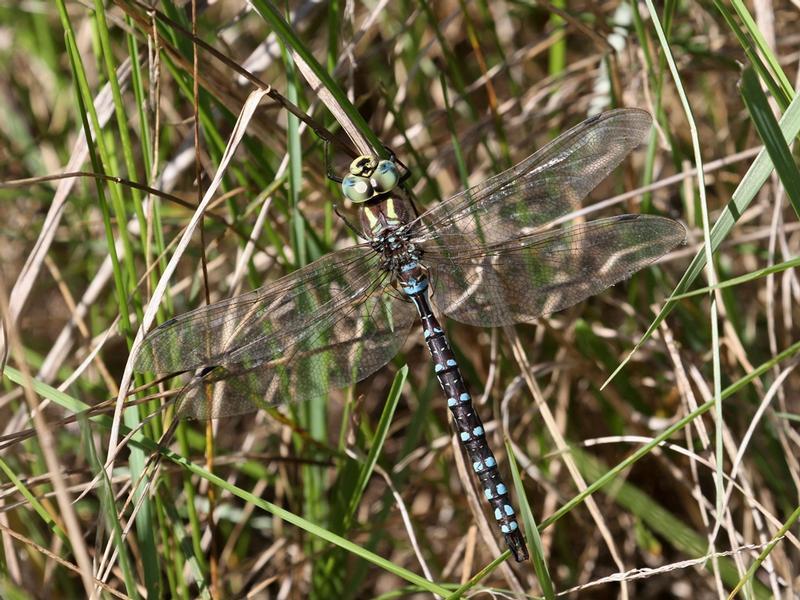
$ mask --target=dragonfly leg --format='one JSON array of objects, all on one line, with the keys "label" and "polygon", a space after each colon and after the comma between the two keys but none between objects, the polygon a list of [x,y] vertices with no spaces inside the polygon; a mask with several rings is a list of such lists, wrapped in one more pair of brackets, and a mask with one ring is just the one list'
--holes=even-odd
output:
[{"label": "dragonfly leg", "polygon": [[333,203],[334,210],[338,217],[342,219],[346,226],[359,238],[363,237],[363,235],[348,219],[340,210],[338,204]]},{"label": "dragonfly leg", "polygon": [[327,177],[331,180],[337,183],[342,184],[343,179],[335,174],[332,169],[331,165],[329,152],[330,142],[327,140],[323,140],[324,150],[324,160],[326,172]]}]

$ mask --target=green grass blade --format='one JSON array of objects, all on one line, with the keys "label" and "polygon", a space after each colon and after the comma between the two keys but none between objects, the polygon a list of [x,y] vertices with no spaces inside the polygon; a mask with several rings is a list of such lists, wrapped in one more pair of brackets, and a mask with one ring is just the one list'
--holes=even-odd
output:
[{"label": "green grass blade", "polygon": [[800,507],[798,505],[780,529],[776,532],[772,539],[754,561],[745,574],[737,583],[728,597],[729,600],[733,600],[741,589],[746,585],[751,583],[756,584],[760,583],[755,578],[755,573],[776,546],[800,519]]},{"label": "green grass blade", "polygon": [[[142,549],[143,564],[148,596],[160,594],[160,570],[156,541],[153,534],[157,529],[153,522],[154,514],[153,506],[146,492],[150,480],[143,476],[147,456],[135,449],[131,451],[130,462],[132,479],[140,483],[134,493],[137,503],[141,502],[141,506],[136,515],[136,527]],[[103,59],[114,102],[116,121],[128,175],[132,180],[136,175],[136,171],[131,140],[127,128],[127,115],[116,73],[103,2],[95,0],[95,21]],[[124,270],[127,280],[119,298],[120,309],[123,314],[123,331],[127,332],[129,345],[131,330],[123,307],[128,301],[128,291],[137,279],[133,257],[133,247],[126,227],[128,219],[122,186],[112,184],[109,188],[117,224],[117,231],[123,245],[124,253],[119,264]],[[91,96],[87,96],[88,88],[86,84],[80,87],[84,92],[83,102],[91,119],[101,160],[96,166],[102,165],[98,172],[117,174],[115,148],[111,143],[107,146],[94,108]],[[136,210],[141,228],[145,230],[146,221],[142,207],[140,193],[135,188],[131,188],[132,203]],[[125,411],[123,418],[127,426],[135,430],[140,422],[137,408]],[[72,60],[78,78],[85,77],[78,60]],[[114,247],[115,241],[109,224],[107,231],[109,247]],[[137,302],[135,306],[140,320],[142,315],[141,304]],[[91,141],[87,136],[87,142],[91,146]],[[97,187],[102,187],[98,180]]]},{"label": "green grass blade", "polygon": [[784,139],[779,125],[774,116],[764,93],[754,72],[751,68],[746,68],[742,76],[741,93],[754,125],[775,167],[776,171],[782,182],[796,215],[800,218],[800,172],[794,160],[788,144]]},{"label": "green grass blade", "polygon": [[753,271],[744,275],[727,280],[721,282],[715,286],[708,286],[696,289],[686,293],[671,296],[671,300],[680,300],[707,294],[711,291],[725,289],[760,279],[769,275],[798,267],[800,267],[800,257],[789,260],[761,269]]},{"label": "green grass blade", "polygon": [[386,154],[382,144],[359,112],[348,99],[344,92],[328,73],[319,63],[308,48],[272,3],[265,0],[252,0],[251,4],[262,17],[272,28],[286,47],[297,53],[330,94],[348,119],[366,139],[372,147],[373,151],[384,157]]},{"label": "green grass blade", "polygon": [[210,594],[211,585],[209,580],[206,576],[206,566],[203,560],[200,559],[200,555],[194,550],[192,540],[187,536],[185,528],[182,525],[182,520],[175,507],[166,504],[165,508],[168,519],[168,522],[172,524],[172,534],[181,550],[182,555],[188,566],[195,583],[199,589],[199,596],[203,598],[211,598],[211,592]]},{"label": "green grass blade", "polygon": [[384,445],[405,383],[408,375],[408,366],[404,365],[396,374],[389,392],[376,430],[370,445],[370,450],[359,472],[358,478],[351,491],[352,495],[351,501],[344,523],[349,523],[353,517],[360,503],[367,485]]},{"label": "green grass blade", "polygon": [[[735,224],[750,204],[769,176],[774,166],[768,153],[765,148],[757,156],[733,194],[730,201],[710,231],[710,242],[712,251],[716,251],[732,230]],[[637,344],[604,383],[603,388],[622,370],[641,346],[652,334],[675,307],[676,302],[670,297]],[[800,133],[800,95],[796,95],[780,120],[780,127],[784,140],[788,143]],[[701,251],[694,258],[673,292],[673,297],[685,293],[705,267],[706,259],[705,254]]]},{"label": "green grass blade", "polygon": [[[288,177],[289,189],[289,200],[292,212],[292,243],[294,251],[295,263],[298,268],[306,265],[309,261],[305,236],[305,221],[301,214],[300,206],[302,183],[302,164],[303,156],[299,129],[300,123],[296,116],[289,114],[287,118],[287,144],[289,163]],[[298,88],[299,83],[294,63],[289,52],[284,52],[284,63],[287,74],[287,97],[293,104],[298,104],[299,93]]]},{"label": "green grass blade", "polygon": [[[141,597],[138,591],[134,564],[131,558],[128,545],[124,541],[120,522],[114,501],[114,491],[96,451],[95,444],[90,424],[85,414],[79,416],[79,422],[83,446],[95,476],[99,478],[99,491],[101,510],[105,526],[110,530],[114,543],[127,594],[130,598],[137,599]],[[99,535],[97,539],[103,539]]]},{"label": "green grass blade", "polygon": [[164,448],[158,448],[160,453],[173,462],[247,502],[287,522],[300,528],[317,537],[341,548],[364,560],[368,561],[395,575],[432,593],[446,595],[447,591],[438,585],[430,582],[416,574],[387,560],[328,530],[272,503],[264,500],[232,484],[201,467],[188,461],[183,457]]},{"label": "green grass blade", "polygon": [[505,440],[505,445],[519,508],[528,538],[528,543],[532,560],[536,574],[546,600],[555,600],[555,588],[549,572],[540,534],[530,504],[526,495],[512,447],[508,440]]},{"label": "green grass blade", "polygon": [[[128,120],[127,109],[122,94],[120,83],[117,77],[117,67],[114,61],[114,53],[110,38],[104,3],[100,0],[94,0],[95,14],[94,21],[100,43],[101,54],[106,71],[106,76],[112,93],[116,123],[128,178],[135,181],[137,174],[136,163],[134,156],[133,144],[128,129]],[[141,193],[135,188],[130,188],[132,203],[137,216],[142,233],[146,230],[146,220],[143,210]]]},{"label": "green grass blade", "polygon": [[[681,552],[691,557],[701,557],[705,555],[708,544],[706,537],[698,533],[677,518],[652,498],[632,484],[625,481],[617,481],[611,490],[606,490],[614,501],[639,519],[660,536],[667,540],[671,545]],[[588,454],[574,447],[572,453],[577,463],[588,480],[595,480],[606,472],[607,466]],[[720,575],[727,585],[732,586],[739,578],[735,565],[730,558],[718,558]],[[762,584],[758,583],[755,592],[756,598],[770,598],[769,590]]]},{"label": "green grass blade", "polygon": [[470,591],[478,587],[481,581],[493,572],[511,556],[511,551],[507,550],[479,571],[465,583],[457,588],[453,592],[446,596],[446,600],[456,600],[464,597]]},{"label": "green grass blade", "polygon": [[[92,129],[89,124],[90,112],[94,114],[91,94],[83,67],[81,62],[81,58],[63,2],[59,0],[62,16],[62,24],[65,30],[65,41],[72,71],[76,81],[76,97],[86,139],[90,157],[95,172],[102,173],[103,169],[97,154],[91,134]],[[121,327],[125,333],[130,333],[130,317],[127,304],[128,292],[121,262],[117,254],[110,212],[103,186],[99,179],[95,179],[98,200],[102,213],[105,233],[114,272],[115,289],[121,317]],[[101,131],[95,113],[94,126],[94,131]],[[103,139],[103,135],[96,135],[98,141]]]},{"label": "green grass blade", "polygon": [[784,88],[780,82],[776,81],[762,60],[757,48],[752,39],[741,28],[726,4],[720,0],[714,0],[714,4],[737,39],[753,67],[758,72],[760,77],[766,84],[783,111],[786,109],[793,95],[792,87]]},{"label": "green grass blade", "polygon": [[[697,176],[697,190],[702,217],[703,246],[706,263],[707,278],[711,286],[717,285],[717,274],[713,259],[713,251],[711,245],[710,223],[699,131],[690,103],[668,41],[660,22],[652,0],[645,0],[650,13],[656,33],[660,43],[689,125],[694,160]],[[721,389],[722,370],[721,365],[718,308],[718,299],[716,295],[710,295],[709,319],[711,332],[710,341],[710,348],[712,359],[714,414],[715,433],[714,446],[716,458],[715,487],[717,519],[723,519],[724,481],[723,475],[724,461],[723,433],[725,429],[725,424],[722,410]]]},{"label": "green grass blade", "polygon": [[[319,538],[337,546],[427,591],[444,596],[450,594],[447,590],[402,567],[395,564],[320,526],[236,486],[167,448],[161,447],[154,441],[144,436],[130,438],[131,445],[150,453],[156,452],[190,472],[205,479],[210,483],[271,514]],[[88,405],[62,392],[43,382],[34,380],[33,387],[35,392],[69,410],[79,411],[89,409]],[[11,381],[24,386],[24,379],[18,370],[7,365],[3,372]],[[111,419],[106,415],[95,415],[90,420],[110,429]],[[124,427],[119,430],[123,436],[131,432]]]},{"label": "green grass blade", "polygon": [[51,530],[66,544],[70,544],[66,533],[54,519],[52,518],[47,510],[16,474],[13,468],[0,457],[0,468],[5,474],[9,481],[30,504],[33,509],[47,526]]},{"label": "green grass blade", "polygon": [[[540,524],[540,531],[559,520],[590,495],[611,482],[626,469],[648,454],[658,445],[680,431],[694,420],[712,409],[715,405],[716,400],[712,399],[703,404],[667,428],[638,450],[609,470],[600,478],[567,502],[558,510]],[[800,353],[800,342],[796,342],[744,376],[723,390],[720,396],[723,401],[730,397],[783,361],[791,358]]]},{"label": "green grass blade", "polygon": [[764,37],[759,27],[750,14],[745,4],[740,0],[731,0],[731,4],[742,21],[748,33],[754,41],[760,56],[764,57],[769,65],[771,72],[777,79],[785,98],[791,98],[794,94],[794,90],[792,85],[783,70],[777,58]]}]

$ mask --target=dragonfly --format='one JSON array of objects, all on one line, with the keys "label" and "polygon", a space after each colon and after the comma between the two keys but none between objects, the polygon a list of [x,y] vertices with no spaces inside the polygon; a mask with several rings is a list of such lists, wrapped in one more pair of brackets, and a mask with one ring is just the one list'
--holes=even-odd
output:
[{"label": "dragonfly", "polygon": [[437,314],[471,326],[494,327],[533,322],[540,317],[570,306],[630,276],[684,241],[686,229],[678,222],[661,216],[629,214],[583,222],[568,218],[586,197],[645,137],[653,126],[649,113],[638,109],[617,109],[588,118],[513,167],[418,214],[406,186],[412,172],[395,157],[357,156],[343,177],[335,177],[345,197],[358,207],[360,243],[335,251],[259,289],[190,311],[165,322],[145,336],[134,364],[137,372],[195,373],[179,393],[177,411],[183,417],[201,419],[225,417],[328,393],[329,388],[350,386],[379,370],[400,350],[415,322],[421,323],[422,337],[432,357],[434,373],[445,395],[455,431],[507,545],[519,563],[529,556],[512,501],[452,348]]}]

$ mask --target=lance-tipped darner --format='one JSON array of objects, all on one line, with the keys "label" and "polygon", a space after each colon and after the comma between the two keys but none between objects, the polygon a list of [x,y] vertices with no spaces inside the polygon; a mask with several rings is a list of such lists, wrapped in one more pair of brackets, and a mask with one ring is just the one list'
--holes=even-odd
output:
[{"label": "lance-tipped darner", "polygon": [[651,116],[639,109],[614,110],[586,120],[517,165],[417,215],[404,186],[410,172],[397,160],[363,156],[355,159],[341,182],[344,195],[359,207],[363,243],[330,254],[258,290],[191,311],[159,326],[144,339],[136,361],[136,370],[163,373],[199,370],[179,395],[181,414],[196,418],[217,418],[324,393],[332,386],[346,386],[362,380],[387,363],[400,348],[416,318],[421,321],[423,337],[433,359],[434,372],[444,392],[458,436],[501,531],[518,562],[527,558],[527,550],[510,497],[446,335],[432,308],[456,321],[482,327],[529,323],[538,317],[570,306],[630,276],[684,240],[685,228],[671,219],[647,215],[626,215],[564,225],[565,217],[580,207],[581,200],[637,146],[651,128]]}]

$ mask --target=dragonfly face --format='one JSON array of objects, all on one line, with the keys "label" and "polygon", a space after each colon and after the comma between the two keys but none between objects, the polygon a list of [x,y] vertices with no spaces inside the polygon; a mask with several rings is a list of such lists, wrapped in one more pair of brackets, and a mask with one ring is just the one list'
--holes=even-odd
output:
[{"label": "dragonfly face", "polygon": [[349,172],[342,180],[342,189],[345,196],[353,202],[358,204],[363,203],[390,192],[399,184],[400,180],[399,168],[392,160],[379,160],[375,157],[367,155],[358,156],[351,164]]},{"label": "dragonfly face", "polygon": [[342,179],[342,188],[346,197],[359,207],[361,235],[371,243],[379,238],[388,236],[390,231],[397,230],[414,221],[418,214],[403,185],[404,176],[400,176],[400,170],[397,163],[392,160],[379,160],[373,157],[363,156],[353,161],[349,175]]},{"label": "dragonfly face", "polygon": [[393,281],[409,296],[427,289],[428,281],[426,273],[419,261],[422,255],[421,249],[413,243],[412,236],[413,229],[410,224],[416,213],[403,187],[398,164],[393,160],[380,160],[370,155],[361,155],[351,163],[349,174],[342,179],[342,189],[347,198],[360,205],[362,226],[369,238],[369,242],[375,252],[380,255],[380,267],[391,275]]}]

